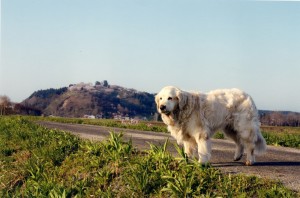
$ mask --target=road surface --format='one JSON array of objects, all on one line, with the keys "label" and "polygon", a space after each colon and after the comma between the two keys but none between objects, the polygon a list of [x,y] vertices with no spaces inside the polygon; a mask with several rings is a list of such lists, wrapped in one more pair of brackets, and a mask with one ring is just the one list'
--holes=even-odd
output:
[{"label": "road surface", "polygon": [[[264,155],[255,157],[257,162],[254,166],[244,166],[245,156],[243,156],[242,160],[238,162],[234,162],[233,159],[235,146],[230,140],[224,140],[212,139],[212,155],[211,162],[212,166],[220,169],[224,172],[233,174],[242,173],[270,179],[280,180],[283,184],[292,189],[299,192],[300,190],[300,150],[298,149],[269,146],[267,147],[267,151]],[[140,149],[146,149],[150,148],[149,143],[156,144],[162,144],[169,138],[170,142],[175,143],[175,140],[170,135],[170,134],[147,131],[143,131],[106,127],[90,125],[74,124],[70,124],[41,121],[38,123],[48,128],[54,128],[70,132],[84,138],[99,141],[106,139],[108,136],[110,131],[119,132],[123,132],[124,136],[124,139],[132,139],[133,145]],[[172,143],[169,147],[170,152],[176,155],[176,152]]]}]

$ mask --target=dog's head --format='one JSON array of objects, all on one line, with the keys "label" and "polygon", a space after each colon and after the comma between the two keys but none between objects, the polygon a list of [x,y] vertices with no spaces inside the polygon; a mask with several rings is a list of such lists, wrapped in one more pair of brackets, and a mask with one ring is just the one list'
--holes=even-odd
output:
[{"label": "dog's head", "polygon": [[170,115],[172,112],[178,108],[181,109],[185,105],[187,98],[184,93],[179,89],[175,87],[171,86],[166,86],[168,87],[164,87],[155,97],[155,100],[157,107],[158,112],[162,114]]}]

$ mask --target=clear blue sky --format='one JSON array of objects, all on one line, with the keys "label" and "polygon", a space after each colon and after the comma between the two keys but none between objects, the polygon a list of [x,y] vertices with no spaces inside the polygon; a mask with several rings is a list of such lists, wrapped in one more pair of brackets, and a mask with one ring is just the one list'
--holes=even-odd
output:
[{"label": "clear blue sky", "polygon": [[106,79],[109,83],[152,93],[157,93],[163,86],[174,85],[186,90],[196,90],[206,92],[213,89],[234,87],[242,89],[252,95],[259,109],[300,111],[300,2],[272,1],[247,1],[155,0],[21,0],[1,0],[1,56],[0,79],[0,95],[8,95],[14,102],[19,102],[26,98],[33,92],[40,89],[57,88],[67,86],[72,83],[101,81]]}]

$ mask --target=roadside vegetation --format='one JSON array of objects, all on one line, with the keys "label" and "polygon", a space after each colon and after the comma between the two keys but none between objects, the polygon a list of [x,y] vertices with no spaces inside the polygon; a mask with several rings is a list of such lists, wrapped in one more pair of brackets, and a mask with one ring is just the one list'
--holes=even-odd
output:
[{"label": "roadside vegetation", "polygon": [[280,146],[296,148],[300,149],[300,127],[277,127],[263,126],[261,130],[262,130],[262,133],[268,144],[276,146]]},{"label": "roadside vegetation", "polygon": [[137,130],[146,131],[163,132],[167,133],[167,129],[164,123],[160,122],[155,122],[141,121],[133,122],[129,120],[125,120],[103,119],[97,119],[77,118],[72,118],[52,117],[39,117],[31,116],[30,118],[33,120],[37,120],[50,121],[64,123],[85,124],[95,125],[102,126],[120,128]]},{"label": "roadside vegetation", "polygon": [[174,158],[167,150],[168,140],[164,145],[158,146],[152,145],[150,150],[142,152],[133,147],[131,142],[122,141],[122,135],[111,132],[110,138],[103,142],[93,142],[80,139],[76,136],[57,130],[47,129],[36,124],[26,117],[14,117],[0,117],[0,197],[131,197],[297,197],[296,193],[284,187],[280,182],[263,179],[252,176],[225,174],[210,166],[201,166],[197,163],[187,159],[182,149],[177,147],[180,158]]},{"label": "roadside vegetation", "polygon": [[[160,122],[150,122],[140,121],[137,123],[129,123],[131,121],[123,122],[119,120],[107,119],[92,119],[72,118],[50,117],[30,117],[35,120],[35,119],[46,121],[51,121],[65,123],[87,124],[119,128],[140,130],[145,131],[163,132],[167,133],[167,129],[164,123]],[[286,127],[262,126],[261,129],[263,135],[266,140],[267,144],[270,145],[288,147],[296,148],[300,149],[300,127]],[[225,139],[225,135],[221,132],[217,132],[214,136],[214,138],[221,139]]]}]

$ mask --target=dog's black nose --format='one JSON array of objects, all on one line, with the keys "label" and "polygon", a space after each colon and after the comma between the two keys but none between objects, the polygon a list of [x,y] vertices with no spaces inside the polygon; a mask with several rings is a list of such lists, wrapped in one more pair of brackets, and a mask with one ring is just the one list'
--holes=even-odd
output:
[{"label": "dog's black nose", "polygon": [[162,111],[166,109],[166,106],[165,105],[161,105],[160,107],[160,111],[161,109]]}]

